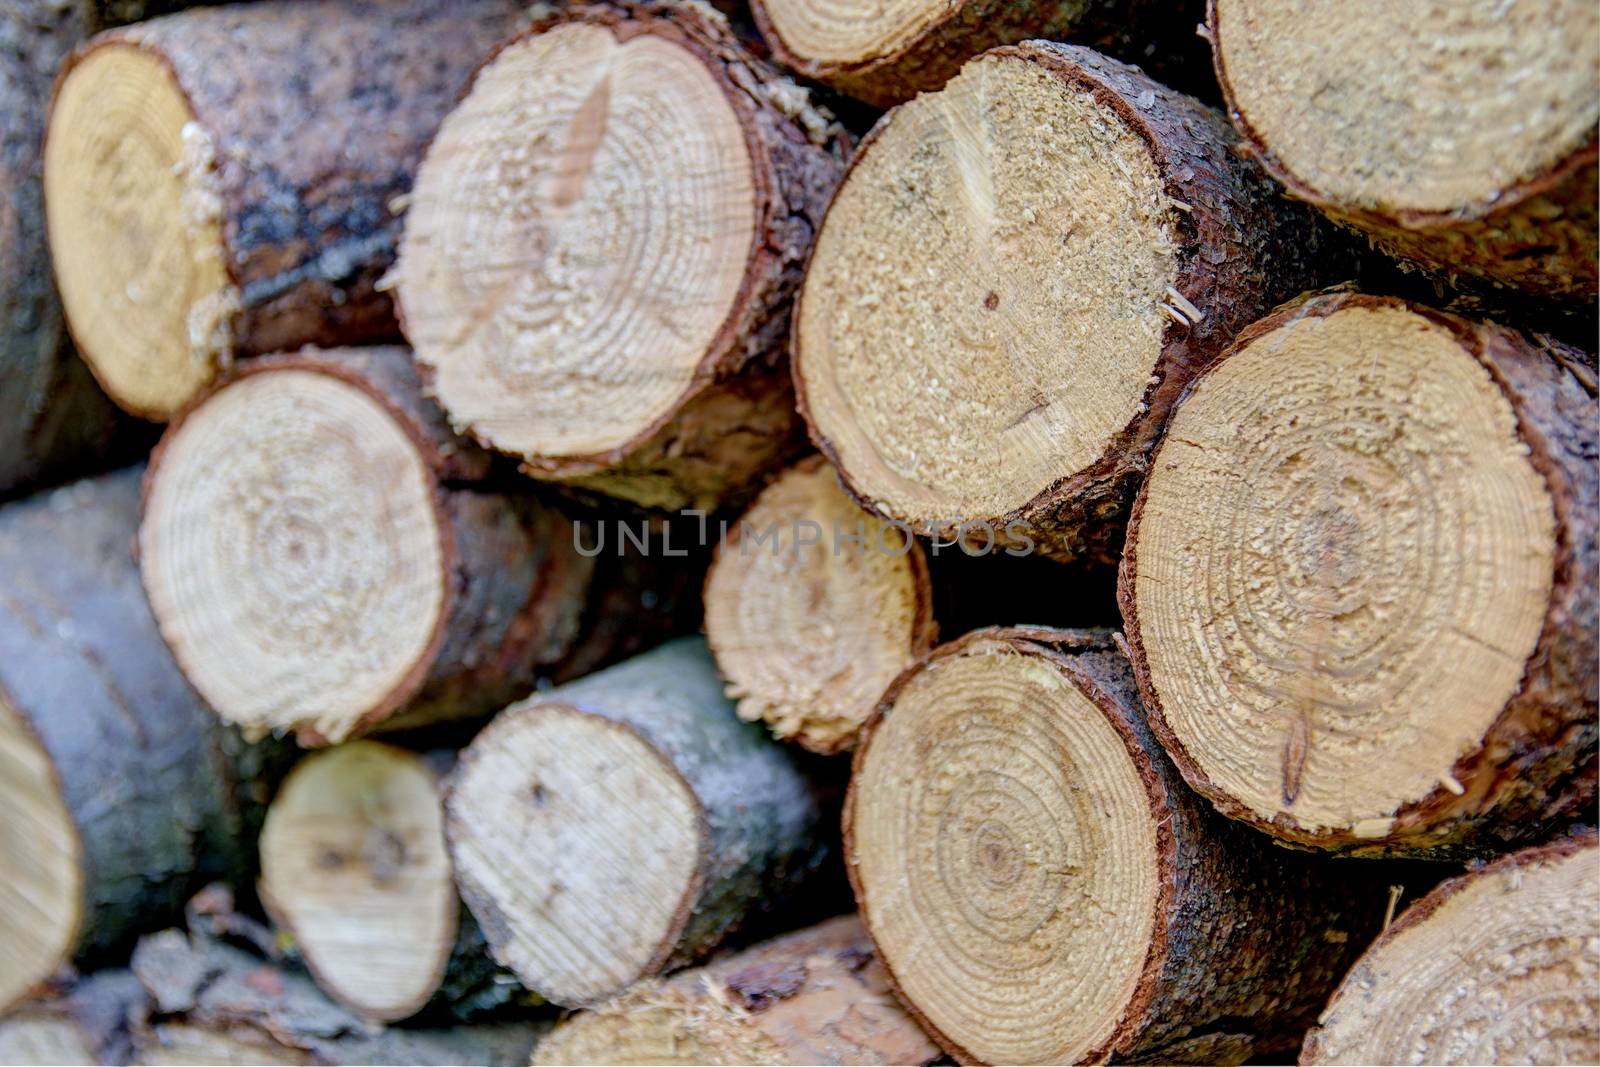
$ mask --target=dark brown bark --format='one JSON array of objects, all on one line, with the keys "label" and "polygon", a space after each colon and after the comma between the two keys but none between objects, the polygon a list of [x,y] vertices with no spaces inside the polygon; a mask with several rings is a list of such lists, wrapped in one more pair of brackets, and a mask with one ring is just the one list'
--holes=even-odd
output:
[{"label": "dark brown bark", "polygon": [[0,110],[7,118],[0,130],[0,498],[77,474],[114,465],[119,457],[129,457],[142,435],[104,395],[70,343],[51,273],[43,210],[40,152],[52,80],[63,57],[99,24],[92,4],[13,0],[0,11]]},{"label": "dark brown bark", "polygon": [[650,34],[675,43],[701,59],[723,89],[742,126],[753,170],[759,228],[734,305],[700,362],[694,382],[671,412],[618,448],[588,456],[519,456],[527,473],[659,509],[715,509],[745,500],[767,475],[804,450],[804,430],[794,411],[793,388],[787,366],[790,310],[802,277],[804,261],[853,143],[850,135],[780,72],[749,50],[720,15],[703,7],[652,0],[623,0],[610,4],[581,4],[541,21],[506,46],[572,21],[606,26],[621,40]]},{"label": "dark brown bark", "polygon": [[[1149,729],[1129,665],[1111,632],[1023,627],[980,630],[943,646],[890,687],[856,754],[857,774],[873,742],[873,734],[905,685],[929,664],[980,641],[998,641],[1051,664],[1099,707],[1121,736],[1143,780],[1156,833],[1159,864],[1157,909],[1138,984],[1111,1036],[1083,1062],[1233,1062],[1294,1048],[1355,956],[1382,924],[1387,891],[1381,879],[1394,868],[1350,865],[1275,848],[1269,839],[1221,817],[1186,787]],[[845,814],[847,865],[859,900],[869,890],[857,876],[851,795]],[[913,1001],[909,1007],[948,1052],[962,1062],[975,1062],[972,1054],[933,1026]],[[885,967],[905,998],[894,972],[898,961],[884,957]]]},{"label": "dark brown bark", "polygon": [[[407,677],[365,715],[352,734],[405,730],[485,715],[530,692],[540,680],[557,683],[640,650],[697,622],[690,604],[703,564],[695,559],[655,561],[643,553],[616,545],[586,557],[578,548],[592,549],[599,539],[586,523],[534,497],[505,492],[488,455],[452,433],[439,409],[426,399],[408,350],[382,346],[360,349],[314,350],[253,360],[229,381],[293,369],[326,374],[369,393],[405,428],[436,480],[435,507],[449,535],[444,567],[447,607],[429,647]],[[301,745],[318,746],[337,740],[320,736],[308,718],[294,725]],[[152,458],[150,479],[160,478],[162,448]],[[627,605],[626,615],[618,618],[614,605]]]},{"label": "dark brown bark", "polygon": [[220,726],[184,679],[162,641],[146,604],[132,555],[138,512],[139,472],[135,468],[13,504],[0,517],[0,695],[49,756],[63,800],[81,840],[84,900],[57,903],[81,913],[76,958],[92,961],[128,945],[136,935],[175,916],[192,890],[208,876],[240,877],[249,871],[253,837],[277,762],[271,751],[243,745],[235,733]]},{"label": "dark brown bark", "polygon": [[[1136,417],[1109,441],[1100,459],[1004,516],[965,516],[968,521],[986,520],[999,534],[1018,523],[1029,535],[1027,545],[1009,538],[1013,546],[1056,559],[1116,565],[1130,505],[1170,411],[1189,380],[1217,357],[1237,332],[1274,305],[1312,286],[1317,278],[1344,265],[1347,251],[1309,209],[1287,202],[1261,170],[1237,152],[1240,141],[1221,113],[1158,83],[1139,70],[1082,47],[1032,41],[991,52],[1033,62],[1093,96],[1098,104],[1145,139],[1169,197],[1178,203],[1178,270],[1175,290],[1193,309],[1176,309],[1163,335],[1162,351]],[[852,486],[850,472],[813,424],[812,438],[839,468],[846,486],[869,511],[884,513]],[[957,531],[944,528],[920,532],[951,541]],[[867,136],[856,155],[859,160],[872,150],[875,135]],[[804,380],[799,383],[802,413],[806,413]]]},{"label": "dark brown bark", "polygon": [[377,284],[392,263],[400,226],[398,210],[429,138],[484,56],[527,17],[515,0],[473,0],[445,5],[422,0],[369,3],[358,0],[268,0],[185,12],[99,35],[78,52],[66,69],[96,49],[117,44],[139,47],[168,65],[215,151],[211,176],[220,199],[224,261],[240,303],[227,325],[232,347],[223,360],[293,349],[308,344],[327,346],[399,339],[392,303]]},{"label": "dark brown bark", "polygon": [[134,953],[132,967],[153,1002],[151,1020],[135,1032],[141,1062],[162,1063],[177,1050],[216,1061],[230,1052],[245,1062],[324,1064],[476,1064],[521,1067],[548,1023],[534,1022],[431,1029],[387,1029],[371,1027],[325,997],[307,976],[209,938],[172,929],[143,939]]},{"label": "dark brown bark", "polygon": [[990,48],[1035,39],[1072,42],[1146,68],[1166,83],[1209,98],[1215,94],[1209,78],[1207,48],[1195,31],[1204,16],[1201,0],[1158,3],[1147,0],[1007,0],[960,0],[940,6],[948,9],[911,42],[892,53],[845,62],[815,60],[794,52],[775,29],[770,11],[783,5],[787,0],[751,0],[751,11],[777,62],[801,74],[880,108],[889,108],[921,92],[940,89],[968,59]]},{"label": "dark brown bark", "polygon": [[1208,779],[1164,720],[1160,696],[1150,681],[1133,590],[1138,568],[1138,528],[1143,496],[1135,505],[1119,582],[1119,597],[1131,655],[1154,731],[1187,781],[1224,813],[1292,843],[1366,856],[1409,855],[1444,858],[1498,851],[1539,840],[1593,811],[1596,793],[1599,689],[1594,652],[1600,644],[1600,543],[1600,467],[1595,380],[1590,357],[1546,337],[1525,335],[1492,323],[1472,321],[1397,299],[1331,289],[1293,301],[1242,332],[1223,358],[1298,317],[1329,315],[1348,307],[1398,307],[1448,328],[1488,372],[1512,406],[1531,462],[1547,483],[1556,518],[1555,574],[1548,610],[1538,644],[1525,665],[1521,686],[1473,751],[1461,757],[1450,772],[1461,793],[1440,784],[1428,796],[1396,811],[1392,829],[1380,839],[1361,838],[1350,830],[1301,828],[1286,814],[1266,823]]},{"label": "dark brown bark", "polygon": [[[1207,26],[1214,42],[1215,71],[1230,112],[1252,154],[1290,194],[1317,207],[1328,217],[1367,236],[1376,248],[1453,283],[1514,287],[1540,297],[1592,305],[1600,280],[1600,267],[1597,263],[1597,197],[1597,144],[1595,136],[1547,171],[1499,192],[1490,205],[1462,205],[1453,211],[1385,210],[1338,202],[1318,191],[1315,180],[1292,173],[1238,107],[1220,43],[1228,25],[1218,19],[1214,0],[1208,0]],[[1529,99],[1529,109],[1546,106],[1544,101]]]}]

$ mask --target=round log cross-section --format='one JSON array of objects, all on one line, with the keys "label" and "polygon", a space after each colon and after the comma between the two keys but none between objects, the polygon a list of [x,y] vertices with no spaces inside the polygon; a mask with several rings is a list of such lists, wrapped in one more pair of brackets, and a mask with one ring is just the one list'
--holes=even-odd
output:
[{"label": "round log cross-section", "polygon": [[1180,405],[1147,478],[1130,530],[1120,583],[1124,619],[1155,730],[1190,783],[1229,815],[1299,844],[1360,853],[1459,854],[1537,840],[1591,808],[1595,790],[1597,593],[1595,397],[1557,351],[1497,326],[1471,322],[1392,299],[1329,291],[1284,307],[1248,330]]},{"label": "round log cross-section", "polygon": [[803,260],[842,165],[845,135],[799,88],[744,50],[720,15],[703,6],[639,3],[575,9],[508,43],[479,71],[469,93],[443,123],[420,170],[399,261],[398,292],[405,331],[453,422],[487,445],[519,457],[532,476],[575,483],[655,508],[713,507],[750,489],[756,478],[792,454],[798,439],[785,357],[788,311]]},{"label": "round log cross-section", "polygon": [[1591,1063],[1600,1060],[1600,921],[1594,902],[1595,885],[1600,884],[1600,850],[1593,832],[1516,853],[1440,885],[1405,911],[1358,961],[1307,1038],[1300,1063],[1308,1065],[1367,1063]]},{"label": "round log cross-section", "polygon": [[1369,235],[1380,248],[1441,273],[1516,286],[1539,295],[1592,303],[1597,287],[1597,136],[1600,102],[1595,86],[1600,64],[1600,8],[1586,0],[1549,0],[1538,4],[1497,6],[1441,0],[1380,0],[1359,5],[1286,5],[1273,0],[1211,0],[1210,21],[1217,71],[1235,120],[1265,166],[1294,194]]},{"label": "round log cross-section", "polygon": [[1224,820],[1186,789],[1146,727],[1126,662],[1104,633],[1031,629],[979,630],[941,648],[891,686],[857,751],[845,818],[847,861],[863,918],[898,992],[945,1049],[962,1062],[1006,1063],[1147,1062],[1233,1062],[1293,1047],[1382,915],[1382,886],[1363,884],[1364,871],[1273,847],[1268,839]]},{"label": "round log cross-section", "polygon": [[797,313],[795,378],[813,435],[864,507],[946,540],[972,523],[1050,556],[1115,562],[1132,490],[1166,415],[1188,378],[1255,317],[1306,287],[1321,241],[1313,213],[1286,202],[1258,170],[1233,152],[1238,140],[1221,115],[1125,66],[1084,48],[1034,42],[985,52],[938,93],[925,94],[895,109],[863,143],[832,204],[810,261]]}]

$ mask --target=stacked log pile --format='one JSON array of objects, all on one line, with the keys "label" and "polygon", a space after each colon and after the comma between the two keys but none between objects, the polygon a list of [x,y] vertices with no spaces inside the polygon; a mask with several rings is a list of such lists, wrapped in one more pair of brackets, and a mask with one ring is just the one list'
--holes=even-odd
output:
[{"label": "stacked log pile", "polygon": [[583,1064],[1595,1062],[1600,1056],[1597,776],[1600,770],[1600,402],[1595,359],[1600,8],[1570,0],[1534,6],[1398,0],[1349,5],[1047,0],[598,0],[270,0],[222,4],[19,0],[0,12],[0,388],[0,514],[0,1063]]}]

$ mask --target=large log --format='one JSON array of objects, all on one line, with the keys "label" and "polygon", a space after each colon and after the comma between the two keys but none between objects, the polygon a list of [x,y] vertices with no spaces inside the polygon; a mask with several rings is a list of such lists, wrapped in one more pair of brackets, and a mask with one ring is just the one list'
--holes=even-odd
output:
[{"label": "large log", "polygon": [[704,590],[706,636],[742,719],[766,722],[778,737],[792,738],[813,751],[829,753],[848,748],[887,684],[932,646],[936,630],[932,615],[933,595],[925,551],[913,538],[862,511],[842,490],[832,467],[817,455],[788,470],[770,484],[720,541]]},{"label": "large log", "polygon": [[18,502],[0,516],[0,734],[0,872],[0,1009],[73,959],[91,963],[129,946],[136,935],[175,916],[200,878],[243,875],[250,832],[269,782],[248,780],[260,755],[218,724],[185,681],[160,638],[142,594],[131,552],[138,510],[139,471],[129,470]]},{"label": "large log", "polygon": [[1198,81],[1208,58],[1204,44],[1194,32],[1204,12],[1201,0],[1102,0],[1092,3],[1070,0],[905,0],[890,4],[839,4],[821,0],[751,0],[751,9],[760,31],[779,62],[803,75],[879,107],[888,108],[925,91],[940,90],[968,59],[990,48],[1031,39],[1070,41],[1147,67],[1168,83]]},{"label": "large log", "polygon": [[1598,506],[1595,378],[1581,357],[1550,342],[1394,299],[1333,291],[1296,300],[1245,331],[1219,364],[1196,382],[1171,423],[1136,508],[1121,575],[1121,603],[1134,660],[1156,732],[1187,780],[1225,813],[1297,844],[1363,854],[1461,855],[1537,841],[1593,809],[1596,773]]},{"label": "large log", "polygon": [[1300,1063],[1310,1065],[1366,1063],[1594,1063],[1600,1055],[1600,913],[1595,909],[1594,888],[1600,881],[1600,850],[1593,832],[1524,850],[1441,884],[1406,911],[1365,951],[1306,1040]]},{"label": "large log", "polygon": [[1234,153],[1239,141],[1222,115],[1088,49],[1034,42],[985,52],[944,88],[897,107],[866,139],[831,206],[807,271],[797,313],[795,376],[813,436],[863,507],[945,540],[961,534],[965,523],[1046,555],[1114,562],[1132,493],[1170,408],[1189,378],[1255,317],[1306,287],[1329,250],[1312,212],[1283,201],[1264,173]]},{"label": "large log", "polygon": [[1564,0],[1514,7],[1391,0],[1360,5],[1285,5],[1272,0],[1211,0],[1209,18],[1217,72],[1236,124],[1265,166],[1293,194],[1370,237],[1379,248],[1440,273],[1517,287],[1545,296],[1592,304],[1597,288],[1597,124],[1600,114],[1594,71],[1600,67],[1600,9],[1585,0]]},{"label": "large log", "polygon": [[550,1028],[547,1021],[471,1025],[437,1029],[376,1028],[326,998],[305,975],[206,937],[173,929],[144,938],[133,953],[132,968],[152,1001],[150,1019],[135,1029],[136,1063],[167,1066],[175,1064],[295,1064],[356,1065],[360,1064],[475,1065],[482,1067],[520,1067],[526,1063],[540,1035]]},{"label": "large log", "polygon": [[52,81],[63,57],[96,27],[96,13],[92,4],[41,0],[12,0],[0,10],[0,110],[7,118],[0,130],[0,498],[112,462],[128,443],[131,428],[96,384],[70,343],[50,269],[43,203],[41,148]]},{"label": "large log", "polygon": [[268,808],[260,841],[260,900],[326,994],[363,1018],[387,1023],[422,1013],[468,1019],[531,998],[488,958],[483,935],[461,904],[444,838],[440,777],[453,762],[453,753],[421,754],[363,739],[309,755],[293,768]]},{"label": "large log", "polygon": [[720,15],[703,5],[643,2],[572,8],[508,43],[478,73],[470,91],[441,127],[418,174],[396,275],[404,328],[453,422],[485,444],[519,457],[528,473],[661,508],[712,508],[745,494],[795,452],[800,435],[785,363],[790,306],[813,235],[842,167],[849,137],[801,88],[746,51]]},{"label": "large log", "polygon": [[685,1064],[896,1065],[930,1063],[940,1057],[939,1050],[894,1000],[881,965],[874,959],[871,942],[857,917],[846,915],[660,980],[648,981],[616,1000],[577,1015],[557,1026],[537,1047],[533,1064],[548,1067],[570,1064]]},{"label": "large log", "polygon": [[1385,890],[1365,869],[1275,848],[1267,838],[1222,818],[1187,790],[1145,725],[1129,667],[1105,633],[1030,628],[979,630],[941,648],[893,684],[858,747],[845,817],[847,864],[864,920],[897,991],[940,1044],[961,1062],[1052,1063],[1121,1061],[1232,1062],[1293,1047],[1383,916]]},{"label": "large log", "polygon": [[485,932],[495,958],[532,990],[553,1003],[574,1007],[604,1001],[641,979],[698,958],[752,919],[794,905],[793,894],[815,876],[827,854],[828,806],[785,747],[773,743],[754,724],[742,723],[725,697],[703,641],[685,638],[500,712],[462,753],[446,795],[446,832],[462,895]]},{"label": "large log", "polygon": [[[482,715],[528,693],[540,677],[556,681],[642,647],[680,627],[696,574],[684,559],[654,568],[636,552],[584,556],[573,519],[537,500],[498,491],[488,456],[450,433],[437,409],[423,399],[415,369],[404,349],[375,347],[260,359],[170,427],[152,461],[140,538],[142,571],[153,611],[183,670],[216,711],[251,734],[293,730],[304,745],[336,743],[352,735]],[[629,603],[627,628],[606,616],[616,601]]]},{"label": "large log", "polygon": [[398,227],[395,201],[408,191],[424,145],[482,58],[527,17],[516,0],[394,0],[382,4],[350,0],[270,1],[186,12],[99,35],[76,54],[60,80],[49,119],[43,170],[51,249],[72,335],[101,383],[120,405],[140,415],[163,421],[176,413],[235,359],[297,347],[359,343],[398,336],[389,298],[376,284],[392,262]]}]

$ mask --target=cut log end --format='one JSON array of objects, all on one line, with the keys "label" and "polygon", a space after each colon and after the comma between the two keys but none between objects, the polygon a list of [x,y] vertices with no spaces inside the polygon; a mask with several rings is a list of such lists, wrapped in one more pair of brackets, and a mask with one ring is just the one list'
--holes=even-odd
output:
[{"label": "cut log end", "polygon": [[108,394],[126,409],[151,419],[169,419],[213,378],[231,354],[227,322],[238,298],[228,274],[220,225],[221,201],[211,186],[211,147],[170,67],[158,55],[127,44],[111,43],[90,49],[62,78],[49,120],[44,157],[47,220],[58,285],[77,346]]},{"label": "cut log end", "polygon": [[665,980],[644,983],[617,1000],[573,1017],[553,1030],[536,1049],[534,1064],[544,1067],[566,1064],[909,1064],[933,1062],[940,1052],[894,999],[859,918],[847,915],[756,946]]},{"label": "cut log end", "polygon": [[1409,909],[1364,955],[1326,1008],[1320,1028],[1310,1033],[1300,1063],[1589,1063],[1600,1059],[1600,1005],[1593,992],[1600,983],[1600,926],[1593,903],[1594,887],[1600,880],[1600,851],[1592,835],[1514,854],[1483,869],[1446,882]]},{"label": "cut log end", "polygon": [[605,465],[594,457],[634,447],[683,405],[740,299],[757,234],[757,180],[742,122],[708,56],[660,21],[609,25],[572,21],[510,44],[479,72],[471,92],[441,127],[414,190],[398,277],[406,330],[421,360],[434,369],[437,393],[455,421],[497,448],[561,470]]},{"label": "cut log end", "polygon": [[[1592,87],[1600,55],[1600,10],[1582,0],[1565,0],[1519,11],[1431,2],[1422,11],[1410,0],[1387,0],[1354,13],[1329,7],[1299,12],[1262,0],[1213,0],[1213,33],[1219,62],[1242,120],[1269,146],[1279,164],[1329,201],[1401,214],[1440,215],[1491,208],[1507,191],[1542,177],[1592,140],[1600,111]],[[1492,70],[1523,71],[1517,79],[1486,76]]]},{"label": "cut log end", "polygon": [[[1556,410],[1533,407],[1484,352],[1500,336],[1397,302],[1332,293],[1269,317],[1197,384],[1175,416],[1145,486],[1124,565],[1124,609],[1155,723],[1187,778],[1230,814],[1302,843],[1356,849],[1431,849],[1461,844],[1453,808],[1468,813],[1497,804],[1499,758],[1479,759],[1509,704],[1527,689],[1525,673],[1552,625],[1586,625],[1555,584],[1568,532],[1558,521],[1557,489],[1570,494],[1542,438]],[[1519,749],[1578,744],[1541,727],[1519,735]],[[1587,694],[1562,690],[1548,699],[1594,708],[1592,672]],[[1529,833],[1540,825],[1536,809],[1523,817]]]},{"label": "cut log end", "polygon": [[260,842],[262,899],[278,924],[291,933],[302,957],[324,990],[364,1018],[389,1022],[415,1014],[437,991],[456,939],[459,908],[451,863],[445,847],[438,780],[420,755],[371,741],[359,741],[306,757],[287,778],[268,811]]},{"label": "cut log end", "polygon": [[845,827],[852,872],[865,921],[896,984],[945,1046],[961,1059],[993,1063],[1078,1062],[1110,1047],[1134,998],[1151,955],[1161,883],[1157,823],[1163,817],[1142,756],[1103,701],[1066,672],[1059,658],[1001,635],[983,634],[948,647],[893,689],[857,757]]},{"label": "cut log end", "polygon": [[[1172,315],[1187,315],[1183,298],[1171,306],[1179,269],[1174,214],[1147,137],[1066,64],[1040,52],[1002,48],[974,60],[942,90],[906,103],[866,142],[831,207],[809,267],[797,319],[797,376],[813,428],[857,495],[887,515],[926,530],[1006,515],[1094,464],[1140,414]],[[1049,153],[1022,150],[1048,135]]]},{"label": "cut log end", "polygon": [[[68,962],[75,951],[83,912],[84,882],[79,834],[64,799],[52,760],[26,723],[0,691],[0,809],[7,813],[4,830],[0,830],[0,869],[8,873],[0,883],[0,972],[0,1010],[13,1003]],[[5,1062],[79,1062],[70,1059],[56,1060],[0,1057]],[[6,1041],[34,1041],[34,1037],[8,1029]],[[37,1038],[44,1041],[49,1035],[41,1031]]]},{"label": "cut log end", "polygon": [[150,479],[140,537],[142,569],[153,611],[184,672],[222,717],[254,734],[309,725],[325,741],[339,741],[370,717],[391,710],[420,684],[447,610],[450,543],[426,460],[407,427],[369,392],[333,375],[289,369],[248,375],[212,397],[167,435]]},{"label": "cut log end", "polygon": [[1328,6],[1310,13],[1259,0],[1212,0],[1210,25],[1219,77],[1239,125],[1268,167],[1295,193],[1373,235],[1379,247],[1432,269],[1522,287],[1541,295],[1592,300],[1596,287],[1595,129],[1600,107],[1592,86],[1600,58],[1600,10],[1584,0],[1565,0],[1517,10],[1398,0],[1364,6],[1358,14]]},{"label": "cut log end", "polygon": [[777,735],[826,754],[849,747],[886,686],[931,646],[934,630],[927,565],[921,547],[898,530],[864,513],[840,487],[835,471],[818,458],[791,469],[767,488],[741,519],[738,534],[721,547],[706,583],[706,635],[743,719],[766,722]]},{"label": "cut log end", "polygon": [[530,988],[556,1004],[577,1005],[604,999],[660,966],[685,928],[703,879],[708,835],[699,801],[670,760],[634,729],[571,705],[542,702],[500,714],[463,756],[447,803],[450,837],[463,892],[501,961]]}]

